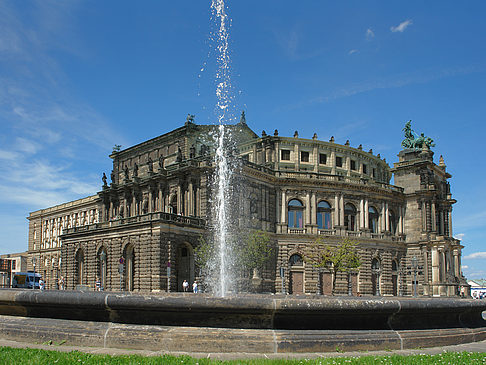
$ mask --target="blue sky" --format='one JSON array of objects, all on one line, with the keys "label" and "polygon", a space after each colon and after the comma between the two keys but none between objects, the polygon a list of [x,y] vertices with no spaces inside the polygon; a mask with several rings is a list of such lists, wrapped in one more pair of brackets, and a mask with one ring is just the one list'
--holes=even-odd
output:
[{"label": "blue sky", "polygon": [[[334,135],[338,143],[350,142],[381,154],[391,164],[397,161],[404,123],[411,119],[415,130],[435,139],[435,160],[442,154],[451,175],[452,193],[458,201],[454,209],[454,234],[463,240],[463,270],[468,278],[486,278],[486,216],[484,140],[486,133],[486,29],[484,1],[453,2],[391,1],[261,1],[226,1],[231,19],[230,44],[234,116],[245,109],[248,123],[257,133],[279,129],[280,135],[291,136],[296,129],[303,138],[311,138],[315,131],[323,141]],[[210,10],[210,1],[190,0],[182,2],[152,1],[24,1],[0,2],[0,219],[0,253],[18,252],[27,249],[27,214],[32,211],[92,194],[100,190],[102,173],[112,170],[108,155],[115,143],[127,147],[182,126],[188,113],[195,114],[197,123],[206,124],[215,122],[215,51],[209,36],[215,29]]]}]

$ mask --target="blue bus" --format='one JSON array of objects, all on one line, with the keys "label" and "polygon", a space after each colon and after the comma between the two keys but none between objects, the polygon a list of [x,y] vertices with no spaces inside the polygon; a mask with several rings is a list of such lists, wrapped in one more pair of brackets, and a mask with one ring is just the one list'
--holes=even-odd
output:
[{"label": "blue bus", "polygon": [[12,288],[17,288],[40,289],[40,285],[39,282],[42,276],[38,273],[28,272],[18,272],[20,273],[16,273],[13,275],[12,284]]}]

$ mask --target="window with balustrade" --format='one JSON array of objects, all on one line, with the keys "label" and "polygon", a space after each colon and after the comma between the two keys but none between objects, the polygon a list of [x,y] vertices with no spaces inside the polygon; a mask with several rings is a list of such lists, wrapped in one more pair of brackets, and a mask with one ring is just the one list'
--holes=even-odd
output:
[{"label": "window with balustrade", "polygon": [[368,221],[369,227],[368,227],[372,233],[378,233],[378,219],[379,215],[377,210],[375,207],[371,206],[369,207],[368,216]]},{"label": "window with balustrade", "polygon": [[304,207],[301,201],[300,201],[296,199],[293,199],[289,201],[288,206],[288,227],[291,228],[303,228],[303,213]]},{"label": "window with balustrade", "polygon": [[356,213],[357,211],[354,205],[350,203],[347,203],[344,208],[344,225],[346,230],[351,231],[356,231]]},{"label": "window with balustrade", "polygon": [[317,206],[317,224],[319,229],[331,229],[331,207],[329,203],[325,201],[320,201]]}]

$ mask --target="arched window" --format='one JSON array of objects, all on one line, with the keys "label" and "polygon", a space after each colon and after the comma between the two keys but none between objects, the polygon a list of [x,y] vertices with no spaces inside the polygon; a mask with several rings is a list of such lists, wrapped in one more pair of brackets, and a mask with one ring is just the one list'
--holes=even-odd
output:
[{"label": "arched window", "polygon": [[329,203],[325,201],[321,201],[318,203],[317,210],[317,224],[319,229],[331,229],[331,207]]},{"label": "arched window", "polygon": [[76,254],[75,259],[76,279],[75,283],[78,284],[82,284],[82,279],[84,275],[84,251],[81,249],[79,249]]},{"label": "arched window", "polygon": [[392,271],[391,275],[392,283],[392,294],[395,296],[399,295],[398,294],[398,263],[396,260],[392,260]]},{"label": "arched window", "polygon": [[297,254],[293,254],[289,259],[289,266],[302,266],[303,264],[303,260],[301,255]]},{"label": "arched window", "polygon": [[345,205],[344,212],[344,223],[345,229],[351,231],[355,231],[356,229],[356,209],[353,204],[348,203]]},{"label": "arched window", "polygon": [[170,203],[170,213],[176,214],[178,213],[177,208],[177,195],[174,195],[171,200]]},{"label": "arched window", "polygon": [[135,267],[135,254],[134,245],[130,244],[125,250],[125,286],[126,290],[131,291],[135,290],[134,289]]},{"label": "arched window", "polygon": [[389,210],[389,217],[390,233],[394,235],[396,234],[397,228],[397,224],[396,217],[393,211],[391,210]]},{"label": "arched window", "polygon": [[368,215],[369,227],[368,227],[372,233],[378,233],[378,219],[379,215],[377,209],[371,206],[370,205]]},{"label": "arched window", "polygon": [[372,273],[371,277],[372,281],[372,294],[378,296],[380,295],[380,280],[381,266],[380,262],[377,258],[373,258],[371,265]]},{"label": "arched window", "polygon": [[303,228],[303,203],[296,199],[293,199],[289,201],[288,206],[288,227],[291,228]]},{"label": "arched window", "polygon": [[372,261],[372,271],[379,271],[380,269],[380,261],[376,258],[375,257]]}]

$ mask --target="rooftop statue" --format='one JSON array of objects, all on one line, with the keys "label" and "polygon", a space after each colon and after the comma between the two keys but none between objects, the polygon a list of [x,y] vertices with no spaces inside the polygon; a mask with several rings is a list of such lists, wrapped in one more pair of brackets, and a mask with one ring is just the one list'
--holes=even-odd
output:
[{"label": "rooftop statue", "polygon": [[415,149],[421,149],[425,144],[428,148],[436,146],[435,145],[432,138],[426,136],[422,132],[420,136],[411,128],[411,120],[405,124],[405,126],[402,131],[404,132],[405,138],[401,143],[402,147],[406,148]]}]

